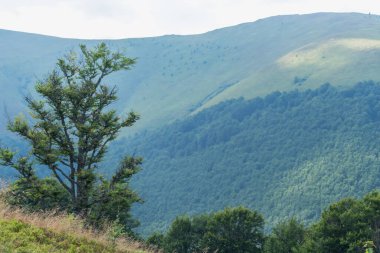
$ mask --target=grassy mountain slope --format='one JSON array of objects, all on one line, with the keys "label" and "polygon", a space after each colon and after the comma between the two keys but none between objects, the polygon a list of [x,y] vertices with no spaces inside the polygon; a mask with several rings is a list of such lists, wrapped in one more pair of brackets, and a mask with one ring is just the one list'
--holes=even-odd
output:
[{"label": "grassy mountain slope", "polygon": [[111,238],[112,230],[106,231],[95,231],[85,226],[82,220],[67,215],[52,212],[36,213],[30,213],[18,208],[11,208],[0,200],[0,252],[5,253],[62,253],[66,252],[79,253],[96,253],[100,252],[109,253],[144,253],[152,252],[140,243],[124,238]]},{"label": "grassy mountain slope", "polygon": [[[142,119],[132,131],[160,126],[225,100],[242,96],[248,98],[265,95],[277,90],[284,91],[296,88],[305,89],[319,86],[328,81],[334,85],[351,86],[358,81],[371,79],[375,80],[380,78],[377,67],[380,62],[379,40],[380,17],[372,15],[320,13],[321,14],[280,16],[217,30],[205,34],[186,36],[166,36],[149,38],[106,41],[113,47],[126,51],[129,56],[138,58],[138,63],[131,71],[116,75],[107,81],[118,86],[120,97],[117,107],[124,111],[135,110],[142,115]],[[94,44],[98,41],[71,40],[0,30],[0,90],[7,91],[0,94],[1,105],[12,116],[22,109],[22,97],[32,91],[33,84],[39,78],[43,78],[54,65],[56,58],[71,49],[75,49],[79,43]],[[4,116],[0,123],[4,125]]]},{"label": "grassy mountain slope", "polygon": [[149,131],[138,136],[119,142],[112,151],[115,155],[109,159],[116,161],[118,154],[126,152],[142,155],[145,159],[144,170],[138,174],[133,182],[133,186],[140,192],[145,203],[136,207],[135,212],[141,220],[143,233],[164,228],[177,215],[187,213],[192,214],[221,209],[227,206],[245,205],[263,212],[270,226],[283,219],[295,216],[307,222],[315,220],[319,215],[321,210],[330,203],[346,196],[359,196],[379,187],[380,107],[380,86],[368,82],[343,91],[328,84],[315,90],[295,91],[285,93],[275,92],[263,98],[248,100],[241,99],[224,102],[201,112],[193,117],[153,131]]},{"label": "grassy mountain slope", "polygon": [[14,220],[0,220],[0,251],[4,253],[19,252],[34,252],[38,253],[59,252],[115,252],[110,248],[104,247],[94,242],[77,239],[73,236],[57,235],[43,229],[39,228]]},{"label": "grassy mountain slope", "polygon": [[[316,88],[327,82],[337,86],[349,86],[363,80],[375,80],[379,79],[377,68],[379,64],[380,44],[378,29],[380,20],[378,16],[354,14],[332,14],[323,13],[311,15],[276,17],[272,19],[260,21],[261,29],[272,32],[267,33],[260,31],[261,36],[255,39],[264,45],[256,45],[252,42],[253,48],[261,50],[256,59],[260,65],[248,72],[249,74],[237,83],[209,101],[205,106],[213,105],[230,98],[237,98],[241,96],[248,98],[264,95],[277,90],[282,91],[291,90],[295,88],[301,89]],[[266,56],[262,62],[262,55]]]}]

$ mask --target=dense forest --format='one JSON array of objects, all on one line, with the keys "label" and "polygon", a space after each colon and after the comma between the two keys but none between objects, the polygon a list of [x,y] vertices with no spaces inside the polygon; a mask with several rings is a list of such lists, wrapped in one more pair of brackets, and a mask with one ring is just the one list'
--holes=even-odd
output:
[{"label": "dense forest", "polygon": [[142,223],[140,232],[146,234],[158,230],[164,230],[178,214],[194,214],[219,210],[227,206],[245,205],[264,214],[269,228],[281,220],[295,216],[307,224],[317,219],[324,208],[334,201],[347,196],[361,196],[378,187],[379,170],[380,114],[380,85],[371,81],[358,84],[349,89],[340,89],[327,84],[315,90],[284,92],[275,92],[265,97],[251,100],[238,99],[225,102],[197,114],[189,119],[127,139],[120,140],[111,147],[111,154],[104,168],[122,153],[138,154],[144,157],[143,169],[132,181],[132,186],[145,200],[144,204],[135,206],[134,211]]}]

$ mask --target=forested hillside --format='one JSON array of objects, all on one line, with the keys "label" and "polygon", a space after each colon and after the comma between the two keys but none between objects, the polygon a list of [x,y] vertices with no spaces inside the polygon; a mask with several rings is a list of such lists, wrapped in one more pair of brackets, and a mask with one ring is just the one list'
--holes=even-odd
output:
[{"label": "forested hillside", "polygon": [[221,209],[226,206],[244,205],[262,212],[270,225],[289,217],[296,216],[307,223],[316,219],[322,210],[330,203],[346,196],[355,196],[362,195],[379,186],[380,108],[380,85],[370,82],[357,84],[353,89],[341,90],[327,84],[315,90],[283,92],[275,92],[263,98],[230,100],[202,112],[186,120],[178,122],[155,131],[149,131],[132,138],[122,140],[113,146],[111,161],[126,152],[144,156],[144,168],[133,181],[133,186],[141,195],[145,203],[136,207],[135,212],[142,222],[142,231],[146,233],[165,228],[176,215],[188,213],[192,214]]}]

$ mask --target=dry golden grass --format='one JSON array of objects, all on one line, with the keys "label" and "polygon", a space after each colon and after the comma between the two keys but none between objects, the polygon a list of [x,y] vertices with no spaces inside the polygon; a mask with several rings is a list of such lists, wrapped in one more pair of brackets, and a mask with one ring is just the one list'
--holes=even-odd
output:
[{"label": "dry golden grass", "polygon": [[84,225],[84,221],[80,218],[65,213],[52,211],[46,212],[39,212],[31,213],[19,208],[7,205],[3,199],[5,189],[0,187],[0,213],[0,220],[16,220],[54,233],[71,235],[84,240],[93,241],[99,244],[109,247],[114,247],[116,252],[135,252],[139,253],[148,252],[159,252],[149,248],[138,241],[131,239],[132,238],[121,237],[111,240],[110,236],[112,232],[112,227],[111,225],[107,228],[101,231],[89,228]]}]

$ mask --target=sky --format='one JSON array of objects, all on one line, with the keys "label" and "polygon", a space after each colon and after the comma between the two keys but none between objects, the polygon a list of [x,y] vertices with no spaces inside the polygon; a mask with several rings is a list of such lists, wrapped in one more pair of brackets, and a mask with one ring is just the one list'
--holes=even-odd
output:
[{"label": "sky", "polygon": [[380,0],[52,0],[0,0],[0,29],[14,30],[68,38],[97,39],[111,39],[145,37],[173,34],[181,34],[181,35],[202,33],[219,28],[230,26],[272,16],[290,14],[303,14],[319,12],[354,12],[380,14]]}]

